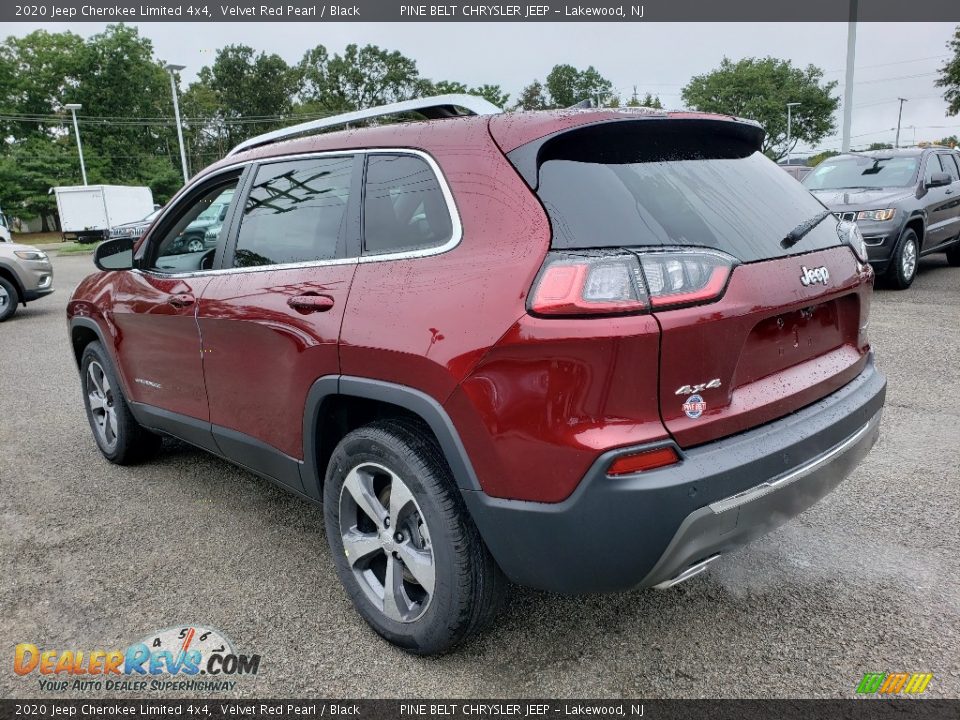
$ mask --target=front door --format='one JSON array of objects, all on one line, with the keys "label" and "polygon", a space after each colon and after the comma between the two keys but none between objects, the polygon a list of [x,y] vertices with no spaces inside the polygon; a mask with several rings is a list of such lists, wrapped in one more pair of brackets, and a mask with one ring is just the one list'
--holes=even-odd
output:
[{"label": "front door", "polygon": [[237,185],[239,173],[235,171],[194,189],[164,216],[138,252],[138,268],[126,273],[117,287],[113,305],[114,321],[118,331],[117,358],[137,414],[150,427],[168,431],[209,449],[213,449],[208,428],[209,412],[204,383],[200,338],[196,318],[197,303],[210,281],[216,249],[192,251],[182,241],[184,233],[201,213],[220,198],[233,192]]},{"label": "front door", "polygon": [[360,164],[352,155],[316,157],[265,163],[257,166],[242,199],[235,243],[228,246],[220,273],[207,285],[198,307],[198,320],[203,346],[203,366],[214,436],[223,453],[254,470],[300,489],[298,462],[303,459],[303,418],[306,397],[313,382],[320,377],[337,375],[340,371],[338,346],[341,323],[356,265],[359,245],[358,185]]}]

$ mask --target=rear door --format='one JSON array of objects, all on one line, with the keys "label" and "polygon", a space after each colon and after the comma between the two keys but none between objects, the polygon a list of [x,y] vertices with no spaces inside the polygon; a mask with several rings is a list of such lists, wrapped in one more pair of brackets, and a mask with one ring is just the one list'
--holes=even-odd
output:
[{"label": "rear door", "polygon": [[[662,422],[682,447],[689,447],[741,431],[784,416],[838,389],[862,371],[868,346],[862,332],[868,313],[872,274],[841,241],[835,216],[824,215],[824,206],[759,151],[759,137],[730,122],[700,123],[654,119],[612,127],[602,135],[596,129],[545,147],[539,153],[538,193],[551,219],[555,251],[633,252],[640,259],[643,281],[661,331],[659,399]],[[791,231],[819,217],[796,244],[786,248],[782,242]]]},{"label": "rear door", "polygon": [[[940,245],[949,239],[952,226],[952,213],[955,204],[953,200],[955,195],[950,186],[941,186],[937,187],[925,187],[925,193],[921,201],[927,213],[927,221],[921,251],[929,250]],[[929,182],[934,174],[945,172],[941,163],[940,155],[936,153],[930,153],[927,157],[923,174],[924,187]]]},{"label": "rear door", "polygon": [[338,345],[341,324],[359,253],[359,186],[362,164],[351,153],[266,162],[252,169],[253,176],[238,211],[235,245],[225,254],[220,272],[208,285],[199,304],[198,321],[203,341],[203,367],[214,437],[222,451],[231,458],[300,490],[297,461],[303,459],[303,418],[307,393],[316,378],[340,373]]},{"label": "rear door", "polygon": [[947,199],[944,207],[946,228],[944,241],[960,236],[960,170],[956,158],[956,153],[939,153],[940,162],[943,169],[951,178],[951,184],[945,188],[944,193]]}]

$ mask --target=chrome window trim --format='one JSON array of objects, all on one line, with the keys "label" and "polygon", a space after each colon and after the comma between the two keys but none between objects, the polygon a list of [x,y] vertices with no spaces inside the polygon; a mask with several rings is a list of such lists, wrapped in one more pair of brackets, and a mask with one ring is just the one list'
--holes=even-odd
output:
[{"label": "chrome window trim", "polygon": [[[437,180],[451,219],[451,238],[441,245],[402,252],[363,255],[343,258],[247,267],[238,267],[182,272],[165,273],[136,268],[131,271],[157,278],[187,278],[213,276],[232,273],[245,273],[377,262],[422,258],[446,253],[459,245],[463,234],[462,223],[452,191],[440,166],[430,154],[422,150],[409,148],[364,148],[360,149],[345,149],[273,156],[243,160],[218,169],[202,178],[203,182],[251,164],[263,165],[304,159],[352,155],[359,156],[378,155],[408,155],[421,158],[427,163]],[[164,215],[180,207],[181,200],[167,210]]]}]

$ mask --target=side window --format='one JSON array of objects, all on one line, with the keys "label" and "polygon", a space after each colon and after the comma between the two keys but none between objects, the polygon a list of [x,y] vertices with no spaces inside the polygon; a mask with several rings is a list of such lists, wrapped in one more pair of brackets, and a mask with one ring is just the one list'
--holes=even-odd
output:
[{"label": "side window", "polygon": [[944,172],[947,172],[951,177],[953,182],[960,180],[960,171],[958,168],[955,157],[950,155],[942,154],[939,157]]},{"label": "side window", "polygon": [[233,264],[235,268],[332,259],[345,256],[347,211],[354,160],[354,156],[317,158],[273,163],[260,166],[244,207]]},{"label": "side window", "polygon": [[449,210],[437,178],[429,164],[420,157],[409,155],[385,155],[373,154],[368,157],[364,204],[364,250],[366,254],[379,254],[413,250],[439,246],[449,241],[452,235],[452,222]]},{"label": "side window", "polygon": [[930,154],[927,159],[924,175],[924,182],[925,184],[932,179],[934,173],[944,172],[937,154]]},{"label": "side window", "polygon": [[206,269],[212,266],[213,256],[231,203],[238,183],[239,176],[234,176],[206,188],[181,211],[177,212],[174,224],[165,230],[161,228],[162,234],[156,239],[151,239],[150,256],[150,269],[159,272],[185,272]]}]

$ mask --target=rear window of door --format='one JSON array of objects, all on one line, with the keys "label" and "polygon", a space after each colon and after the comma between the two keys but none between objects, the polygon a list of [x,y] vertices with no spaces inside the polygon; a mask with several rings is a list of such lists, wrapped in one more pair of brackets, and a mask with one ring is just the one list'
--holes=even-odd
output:
[{"label": "rear window of door", "polygon": [[265,164],[259,167],[245,201],[233,261],[234,267],[247,267],[329,260],[346,257],[346,250],[349,200],[355,160],[354,156],[309,158]]},{"label": "rear window of door", "polygon": [[940,161],[943,168],[943,171],[949,174],[954,182],[960,180],[960,171],[958,171],[958,167],[954,156],[950,155],[942,154],[940,156]]},{"label": "rear window of door", "polygon": [[364,253],[370,255],[413,251],[440,247],[452,239],[454,230],[451,214],[439,180],[429,163],[421,157],[413,155],[371,154],[367,161],[364,204]]}]

